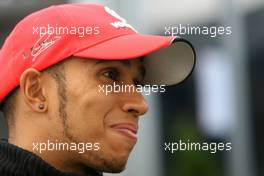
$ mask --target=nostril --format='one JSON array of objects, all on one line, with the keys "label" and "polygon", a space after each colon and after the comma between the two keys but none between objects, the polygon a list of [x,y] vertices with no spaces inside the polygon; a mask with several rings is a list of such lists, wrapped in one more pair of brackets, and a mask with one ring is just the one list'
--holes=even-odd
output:
[{"label": "nostril", "polygon": [[129,113],[138,114],[139,112],[137,110],[133,109],[129,109],[128,111]]}]

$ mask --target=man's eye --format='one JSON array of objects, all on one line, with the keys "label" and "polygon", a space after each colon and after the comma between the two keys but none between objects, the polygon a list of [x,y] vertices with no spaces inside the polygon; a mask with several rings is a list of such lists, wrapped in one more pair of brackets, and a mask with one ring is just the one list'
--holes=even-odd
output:
[{"label": "man's eye", "polygon": [[104,72],[103,75],[110,79],[114,81],[118,81],[119,79],[119,73],[115,70],[108,70]]},{"label": "man's eye", "polygon": [[140,81],[136,80],[134,80],[134,85],[138,87],[143,87],[144,85],[144,83]]}]

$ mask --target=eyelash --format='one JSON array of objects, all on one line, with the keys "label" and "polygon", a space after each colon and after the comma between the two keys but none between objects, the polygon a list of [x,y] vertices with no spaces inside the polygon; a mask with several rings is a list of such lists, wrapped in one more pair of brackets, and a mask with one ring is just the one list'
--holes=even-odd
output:
[{"label": "eyelash", "polygon": [[[114,81],[119,81],[120,77],[120,74],[117,69],[113,68],[112,68],[110,69],[109,69],[104,72],[103,71],[103,75],[109,79],[113,80]],[[114,74],[112,75],[106,75],[110,73],[110,74]]]}]

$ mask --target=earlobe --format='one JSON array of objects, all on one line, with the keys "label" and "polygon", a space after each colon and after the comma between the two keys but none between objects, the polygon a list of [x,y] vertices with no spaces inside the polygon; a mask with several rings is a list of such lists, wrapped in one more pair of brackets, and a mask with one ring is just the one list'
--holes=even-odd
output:
[{"label": "earlobe", "polygon": [[24,100],[29,107],[34,111],[39,112],[43,112],[47,111],[47,103],[46,98],[44,94],[45,91],[44,90],[42,78],[42,73],[33,68],[30,68],[23,72],[22,76],[21,74],[20,82],[20,86],[21,92],[23,96]]}]

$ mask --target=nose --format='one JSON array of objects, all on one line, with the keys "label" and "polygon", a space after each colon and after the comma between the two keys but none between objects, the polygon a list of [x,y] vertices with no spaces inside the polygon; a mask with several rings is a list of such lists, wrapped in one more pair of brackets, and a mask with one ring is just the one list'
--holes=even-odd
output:
[{"label": "nose", "polygon": [[136,117],[144,115],[148,110],[148,105],[145,99],[141,93],[139,92],[130,93],[132,92],[128,93],[127,93],[126,97],[124,94],[125,98],[122,106],[122,110],[133,115],[133,116],[137,116]]}]

